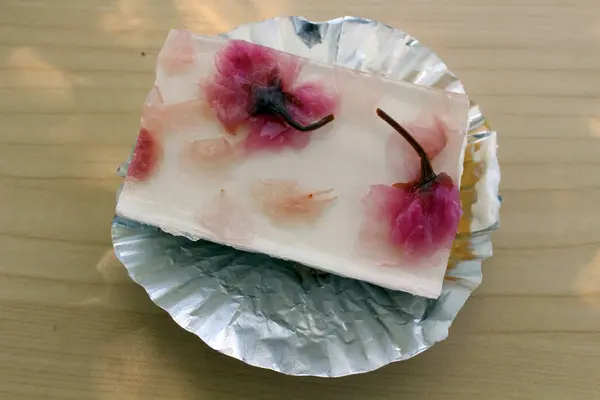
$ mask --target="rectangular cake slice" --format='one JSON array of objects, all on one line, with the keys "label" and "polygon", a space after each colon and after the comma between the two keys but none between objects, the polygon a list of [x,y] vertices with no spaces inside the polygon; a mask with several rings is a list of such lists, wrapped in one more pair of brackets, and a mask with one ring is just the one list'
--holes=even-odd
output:
[{"label": "rectangular cake slice", "polygon": [[[292,260],[317,269],[434,299],[440,294],[452,242],[460,214],[458,195],[465,145],[469,102],[465,95],[430,89],[311,61],[243,41],[198,36],[182,30],[172,30],[159,54],[155,84],[144,103],[140,131],[127,178],[117,204],[117,214],[193,240],[204,239],[248,251],[264,253],[282,259]],[[426,163],[400,131],[411,134],[431,164]]]}]

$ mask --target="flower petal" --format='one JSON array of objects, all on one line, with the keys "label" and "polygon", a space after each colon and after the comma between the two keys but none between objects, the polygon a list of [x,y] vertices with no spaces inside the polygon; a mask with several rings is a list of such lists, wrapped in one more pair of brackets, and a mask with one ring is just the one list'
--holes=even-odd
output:
[{"label": "flower petal", "polygon": [[396,264],[398,260],[402,258],[402,252],[390,244],[390,228],[394,220],[400,212],[407,192],[407,188],[384,185],[373,185],[368,193],[363,200],[364,219],[359,234],[357,246],[363,253],[371,258],[378,259],[382,265],[392,265]]},{"label": "flower petal", "polygon": [[[407,141],[398,134],[393,133],[388,140],[386,148],[386,157],[391,168],[398,177],[407,180],[414,180],[418,178],[420,173],[420,158]],[[448,132],[446,126],[441,119],[434,115],[433,121],[419,121],[415,123],[407,125],[407,129],[418,143],[419,142],[427,154],[429,159],[432,160],[445,148],[448,140]]]},{"label": "flower petal", "polygon": [[249,125],[249,131],[247,136],[244,141],[244,147],[249,151],[266,150],[277,151],[281,151],[286,148],[301,149],[307,146],[310,140],[311,132],[300,132],[291,128],[281,121],[278,117],[272,116],[259,116],[251,118]]},{"label": "flower petal", "polygon": [[286,147],[300,149],[309,145],[310,133],[301,133],[291,129],[277,116],[262,115],[251,116],[253,100],[250,89],[255,85],[272,86],[280,85],[282,90],[293,100],[288,104],[290,115],[303,125],[314,122],[331,113],[337,104],[337,97],[327,92],[321,84],[315,82],[293,87],[304,63],[299,57],[281,53],[266,47],[239,40],[231,40],[215,57],[216,72],[211,80],[202,84],[204,95],[215,115],[230,133],[234,133],[239,126],[246,125],[250,130],[244,144],[246,150],[270,149],[280,150]]},{"label": "flower petal", "polygon": [[199,140],[187,143],[185,147],[186,155],[193,164],[201,165],[218,164],[226,163],[232,160],[234,156],[234,150],[232,145],[225,137],[214,138]]},{"label": "flower petal", "polygon": [[161,113],[157,112],[157,109],[164,104],[160,90],[157,86],[153,86],[153,87],[146,97],[142,110],[141,122],[141,126],[153,132],[158,132],[162,131],[163,121]]},{"label": "flower petal", "polygon": [[306,60],[290,54],[280,53],[277,61],[278,65],[279,77],[281,87],[284,92],[291,92],[306,61]]},{"label": "flower petal", "polygon": [[292,99],[289,105],[290,112],[294,118],[303,124],[308,124],[316,121],[326,116],[335,112],[338,102],[337,93],[333,93],[326,87],[322,84],[317,82],[308,82],[296,87],[290,92]]},{"label": "flower petal", "polygon": [[462,213],[460,202],[460,195],[458,190],[446,174],[440,174],[436,180],[431,186],[412,190],[406,195],[404,206],[392,224],[390,232],[390,240],[393,245],[402,247],[403,251],[409,256],[415,256],[429,254],[441,248],[449,248],[456,234],[459,220]]},{"label": "flower petal", "polygon": [[161,158],[162,151],[160,143],[158,142],[153,134],[145,128],[141,128],[139,132],[135,147],[133,152],[131,161],[127,173],[128,180],[143,181],[149,178],[156,169]]},{"label": "flower petal", "polygon": [[242,79],[248,83],[257,83],[267,85],[277,67],[277,58],[276,51],[272,49],[241,40],[230,40],[226,46],[218,52],[215,58],[215,62],[216,68],[219,74],[226,78],[238,78]]},{"label": "flower petal", "polygon": [[213,233],[218,240],[239,244],[248,245],[252,242],[253,232],[253,227],[247,212],[240,203],[227,194],[225,190],[221,190],[219,194],[213,199],[209,205],[202,208],[205,209],[199,219],[200,223],[207,229]]},{"label": "flower petal", "polygon": [[205,98],[213,112],[229,133],[234,133],[238,126],[242,124],[249,116],[250,100],[250,96],[248,92],[242,88],[242,86],[236,83],[234,79],[230,79],[217,75],[214,80],[203,85],[204,94]]},{"label": "flower petal", "polygon": [[363,200],[363,206],[366,213],[369,217],[378,221],[384,221],[391,222],[399,213],[402,208],[407,191],[406,189],[385,185],[373,185],[367,195]]},{"label": "flower petal", "polygon": [[160,135],[170,132],[185,129],[196,124],[200,123],[199,117],[201,116],[202,104],[199,100],[190,100],[184,102],[167,105],[161,103],[153,105],[145,105],[142,111],[142,126],[155,134]]},{"label": "flower petal", "polygon": [[261,206],[264,213],[273,221],[277,223],[304,222],[312,222],[318,218],[324,210],[335,198],[330,195],[333,189],[322,190],[313,192],[302,189],[295,181],[287,180],[264,180],[259,182],[253,187],[252,192],[257,201]]},{"label": "flower petal", "polygon": [[165,43],[158,56],[158,62],[160,66],[170,73],[178,72],[188,67],[195,62],[196,57],[191,34],[189,31],[183,30],[172,30],[169,34]]}]

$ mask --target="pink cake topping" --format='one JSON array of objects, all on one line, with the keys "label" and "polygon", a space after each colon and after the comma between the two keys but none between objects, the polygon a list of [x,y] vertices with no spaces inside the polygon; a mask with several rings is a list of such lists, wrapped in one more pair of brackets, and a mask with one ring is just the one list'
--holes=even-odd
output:
[{"label": "pink cake topping", "polygon": [[248,128],[249,132],[244,142],[246,149],[251,150],[263,149],[280,150],[287,147],[301,149],[308,145],[310,139],[309,132],[319,128],[334,120],[333,113],[337,104],[336,94],[329,93],[320,82],[296,83],[303,65],[301,58],[281,53],[266,47],[239,40],[232,40],[216,55],[215,62],[217,71],[210,80],[202,85],[208,104],[227,131],[233,135],[240,126]]},{"label": "pink cake topping", "polygon": [[128,170],[128,178],[131,180],[142,181],[147,179],[156,169],[161,158],[162,150],[160,143],[158,142],[153,134],[145,128],[141,128],[139,132],[136,144]]},{"label": "pink cake topping", "polygon": [[383,185],[373,185],[364,202],[366,215],[369,224],[383,226],[385,230],[385,237],[390,245],[401,250],[404,255],[409,257],[426,256],[430,255],[441,247],[450,247],[455,236],[460,218],[462,213],[458,189],[450,177],[445,173],[436,174],[433,170],[426,152],[410,133],[382,110],[377,109],[377,115],[398,131],[420,157],[421,171],[418,179],[405,183],[397,183],[391,186]]},{"label": "pink cake topping", "polygon": [[329,204],[334,201],[336,197],[330,196],[333,189],[329,189],[317,191],[308,191],[301,188],[295,181],[287,180],[263,180],[253,187],[252,193],[262,207],[264,213],[273,221],[279,223],[302,222],[311,222],[318,218]]}]

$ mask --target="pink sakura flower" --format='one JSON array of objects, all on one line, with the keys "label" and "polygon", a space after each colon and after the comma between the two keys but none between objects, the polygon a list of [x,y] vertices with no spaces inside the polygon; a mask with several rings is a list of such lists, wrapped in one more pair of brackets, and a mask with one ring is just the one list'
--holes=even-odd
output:
[{"label": "pink sakura flower", "polygon": [[266,47],[239,40],[232,40],[215,56],[216,72],[203,86],[206,100],[216,116],[229,133],[234,134],[239,127],[245,127],[249,130],[248,135],[244,140],[244,147],[248,150],[266,149],[279,150],[288,147],[299,149],[306,147],[310,139],[310,133],[334,120],[333,112],[337,104],[336,94],[328,92],[322,84],[317,82],[296,83],[303,61],[298,57],[287,55]]},{"label": "pink sakura flower", "polygon": [[[386,156],[389,164],[394,172],[415,180],[419,174],[419,155],[414,152],[408,151],[410,148],[410,144],[400,136],[391,136],[386,147]],[[417,124],[406,126],[410,130],[411,134],[419,143],[424,150],[428,158],[432,161],[445,147],[448,139],[447,135],[448,129],[442,120],[434,116],[432,126]],[[406,154],[405,157],[399,158],[397,154]]]},{"label": "pink sakura flower", "polygon": [[168,73],[174,73],[182,71],[192,65],[195,61],[196,57],[193,45],[193,40],[190,32],[185,30],[172,30],[169,34],[158,56],[158,64]]},{"label": "pink sakura flower", "polygon": [[391,186],[383,185],[373,185],[365,200],[366,215],[369,220],[383,226],[383,236],[392,247],[400,249],[405,256],[409,257],[426,256],[430,255],[440,248],[450,247],[457,231],[459,221],[462,214],[459,191],[450,176],[445,173],[436,174],[433,170],[426,152],[410,133],[382,110],[377,109],[378,116],[398,131],[417,153],[420,159],[420,176],[415,180],[405,183],[397,183]]}]

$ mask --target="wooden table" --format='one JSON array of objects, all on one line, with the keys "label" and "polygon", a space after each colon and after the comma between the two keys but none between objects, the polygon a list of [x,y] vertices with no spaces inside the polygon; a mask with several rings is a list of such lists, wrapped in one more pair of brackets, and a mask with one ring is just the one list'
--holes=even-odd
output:
[{"label": "wooden table", "polygon": [[[596,0],[303,0],[0,0],[0,302],[0,399],[228,399],[600,399],[600,55],[600,3]],[[228,30],[239,24],[278,15],[301,15],[320,21],[346,14],[369,17],[403,28],[436,50],[459,76],[499,132],[503,203],[501,230],[494,235],[496,256],[484,264],[484,282],[458,317],[447,340],[417,358],[364,375],[337,379],[293,378],[254,368],[214,352],[194,336],[182,330],[149,300],[142,289],[130,281],[112,251],[109,231],[118,183],[115,168],[127,156],[137,132],[140,105],[153,80],[155,58],[169,28],[182,26],[208,35]]]}]

